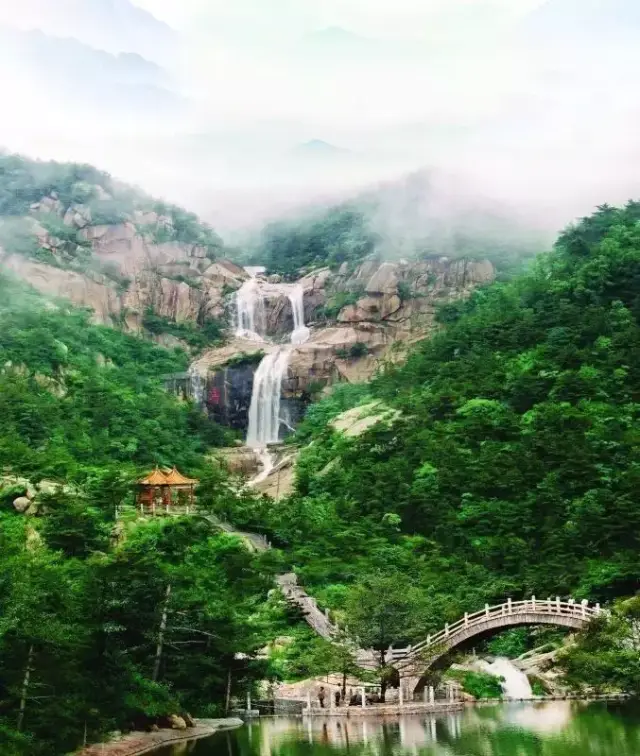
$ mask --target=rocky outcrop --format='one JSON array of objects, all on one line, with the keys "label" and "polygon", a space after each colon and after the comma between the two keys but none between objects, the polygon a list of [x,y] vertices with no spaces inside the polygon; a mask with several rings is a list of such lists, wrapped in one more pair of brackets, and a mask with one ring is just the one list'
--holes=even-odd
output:
[{"label": "rocky outcrop", "polygon": [[[302,413],[304,404],[330,385],[341,382],[366,382],[384,363],[401,361],[412,344],[428,336],[437,328],[436,313],[439,306],[468,296],[477,286],[493,280],[495,274],[492,263],[439,258],[411,263],[365,261],[350,275],[342,268],[336,274],[325,268],[300,279],[304,292],[305,320],[312,326],[309,340],[291,350],[287,374],[282,386],[284,404],[281,411],[288,413],[292,425]],[[254,373],[260,357],[279,347],[273,343],[236,339],[223,347],[205,352],[194,365],[213,389],[208,403],[210,414],[219,421],[237,428],[246,428]],[[270,337],[275,339],[292,329],[290,301],[282,293],[275,291],[271,297],[266,286],[263,317]]]},{"label": "rocky outcrop", "polygon": [[33,516],[40,513],[43,501],[48,496],[54,495],[60,492],[67,494],[75,492],[72,486],[45,479],[35,484],[26,478],[8,474],[0,477],[0,498],[11,502],[16,512],[29,516]]},{"label": "rocky outcrop", "polygon": [[1,264],[48,296],[66,299],[79,306],[92,308],[96,322],[109,325],[121,325],[134,332],[141,331],[143,314],[148,310],[177,322],[202,322],[207,318],[219,318],[224,314],[226,294],[240,286],[247,276],[243,269],[224,259],[211,260],[207,247],[178,241],[159,241],[175,234],[171,219],[148,211],[134,211],[118,224],[94,224],[91,209],[84,204],[73,204],[67,208],[54,193],[31,206],[31,218],[24,218],[25,227],[33,237],[34,246],[52,259],[52,265],[32,257],[0,250]]}]

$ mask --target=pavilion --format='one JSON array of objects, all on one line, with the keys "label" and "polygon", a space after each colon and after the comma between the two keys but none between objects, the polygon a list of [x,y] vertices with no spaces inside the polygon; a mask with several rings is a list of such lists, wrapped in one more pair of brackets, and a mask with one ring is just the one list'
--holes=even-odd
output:
[{"label": "pavilion", "polygon": [[170,470],[156,468],[137,483],[137,505],[141,514],[161,515],[174,514],[189,514],[194,511],[194,492],[199,480],[185,477],[174,467]]}]

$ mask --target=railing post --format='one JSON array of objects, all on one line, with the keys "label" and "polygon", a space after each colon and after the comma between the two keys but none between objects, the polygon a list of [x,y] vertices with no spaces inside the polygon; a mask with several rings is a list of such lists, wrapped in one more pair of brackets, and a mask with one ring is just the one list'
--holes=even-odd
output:
[{"label": "railing post", "polygon": [[568,602],[569,604],[569,613],[572,614],[574,613],[574,607],[575,601],[573,598],[569,598]]},{"label": "railing post", "polygon": [[469,623],[468,612],[465,612],[464,617],[464,621],[465,627],[468,627]]},{"label": "railing post", "polygon": [[429,700],[431,704],[435,704],[435,690],[434,686],[429,686]]},{"label": "railing post", "polygon": [[582,617],[586,619],[587,613],[588,600],[584,599],[586,600],[582,600],[581,604],[582,610]]},{"label": "railing post", "polygon": [[507,600],[507,610],[508,614],[512,614],[512,599],[509,597]]},{"label": "railing post", "polygon": [[556,596],[556,610],[558,614],[561,614],[561,601],[559,596]]},{"label": "railing post", "polygon": [[600,614],[601,610],[600,604],[596,602],[595,609],[596,614]]},{"label": "railing post", "polygon": [[427,637],[427,647],[431,645],[431,636],[430,633]]},{"label": "railing post", "polygon": [[366,696],[365,689],[363,686],[361,689],[361,699],[362,708],[365,709],[366,707]]},{"label": "railing post", "polygon": [[486,603],[485,606],[485,616],[488,618],[490,615],[490,608],[488,603]]},{"label": "railing post", "polygon": [[449,625],[447,622],[445,625],[445,637],[449,637]]},{"label": "railing post", "polygon": [[531,600],[532,610],[534,613],[536,610],[536,600],[535,595],[533,595]]},{"label": "railing post", "polygon": [[428,688],[426,685],[423,690],[423,701],[425,705],[428,703]]}]

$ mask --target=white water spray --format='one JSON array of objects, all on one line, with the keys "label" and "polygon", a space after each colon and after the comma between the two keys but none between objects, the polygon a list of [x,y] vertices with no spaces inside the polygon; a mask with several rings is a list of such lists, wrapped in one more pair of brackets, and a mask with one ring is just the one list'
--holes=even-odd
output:
[{"label": "white water spray", "polygon": [[483,668],[489,673],[495,676],[503,678],[502,686],[506,699],[528,699],[533,697],[532,689],[528,679],[525,673],[515,667],[509,659],[500,657],[496,659],[492,663],[484,662],[482,664]]},{"label": "white water spray", "polygon": [[235,333],[236,337],[254,341],[264,341],[259,332],[261,324],[264,319],[264,303],[259,282],[253,277],[242,285],[235,295],[237,323]]},{"label": "white water spray", "polygon": [[205,379],[201,373],[192,365],[189,370],[190,389],[191,395],[195,403],[198,407],[202,407],[204,405],[205,395]]},{"label": "white water spray", "polygon": [[249,416],[249,422],[247,438],[247,445],[254,448],[263,447],[270,443],[278,442],[280,425],[280,406],[282,382],[288,367],[290,352],[287,348],[281,348],[263,358],[255,372]]},{"label": "white water spray", "polygon": [[246,443],[251,447],[260,451],[264,469],[261,476],[265,478],[271,465],[271,460],[266,451],[267,444],[278,443],[281,425],[284,421],[280,413],[282,383],[286,376],[292,348],[307,341],[310,333],[304,322],[303,288],[298,284],[271,284],[253,277],[243,285],[236,295],[237,313],[237,337],[264,341],[259,329],[264,320],[264,293],[277,293],[287,296],[291,303],[293,318],[293,329],[289,337],[290,346],[281,346],[263,358],[256,371],[254,377]]},{"label": "white water spray", "polygon": [[308,327],[305,326],[304,315],[304,304],[303,299],[304,295],[304,291],[302,286],[298,284],[293,286],[289,289],[288,294],[292,308],[294,328],[290,339],[292,344],[297,345],[303,344],[308,340],[310,332]]}]

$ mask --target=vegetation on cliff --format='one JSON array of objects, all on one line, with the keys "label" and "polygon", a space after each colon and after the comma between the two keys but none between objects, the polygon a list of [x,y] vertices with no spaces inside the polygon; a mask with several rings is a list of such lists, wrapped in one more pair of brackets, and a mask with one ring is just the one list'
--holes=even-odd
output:
[{"label": "vegetation on cliff", "polygon": [[[309,443],[300,454],[295,493],[277,505],[250,492],[236,493],[221,471],[206,468],[204,451],[226,440],[222,430],[162,391],[157,375],[185,369],[185,356],[91,324],[88,313],[45,302],[27,288],[0,277],[0,464],[7,475],[71,483],[41,496],[39,516],[26,516],[14,510],[15,483],[0,491],[0,737],[8,754],[60,754],[104,732],[184,709],[202,715],[223,709],[230,675],[234,692],[245,690],[256,680],[354,669],[348,642],[331,650],[304,630],[294,630],[294,643],[276,652],[268,666],[255,652],[288,629],[295,618],[275,596],[265,600],[275,574],[294,567],[302,581],[351,633],[383,653],[389,643],[412,642],[490,601],[561,594],[608,602],[636,591],[640,508],[637,503],[640,396],[640,203],[620,209],[605,207],[562,234],[553,253],[539,259],[525,276],[480,290],[466,303],[442,310],[443,332],[417,347],[404,366],[387,366],[370,385],[343,387],[310,410],[297,438]],[[268,533],[280,549],[256,557],[235,537],[216,533],[203,518],[141,521],[114,518],[114,508],[130,501],[133,476],[153,463],[176,464],[201,479],[201,504],[240,525]],[[577,686],[592,669],[597,686],[621,685],[637,691],[637,671],[630,661],[626,619],[638,614],[632,601],[616,611],[621,623],[595,629],[563,663]],[[383,417],[357,437],[339,433],[328,421],[361,402]]]},{"label": "vegetation on cliff", "polygon": [[[136,220],[135,212],[154,213],[162,218],[162,222],[140,223],[142,231],[146,233],[157,243],[173,241],[206,247],[213,257],[223,245],[217,234],[193,214],[177,206],[151,198],[138,190],[116,181],[108,174],[90,165],[49,161],[35,161],[16,154],[0,153],[0,217],[19,217],[29,215],[33,207],[48,198],[60,204],[35,209],[37,217],[43,222],[56,223],[56,217],[50,217],[52,208],[63,217],[69,209],[80,207],[89,226],[113,225]],[[82,238],[72,223],[63,224],[61,220],[51,232],[60,231],[67,242],[84,246]],[[13,249],[9,234],[0,235],[0,243],[10,251],[24,252],[24,249]],[[34,251],[38,250],[36,237],[32,236]]]},{"label": "vegetation on cliff", "polygon": [[352,269],[365,258],[392,259],[464,258],[476,260],[490,259],[503,276],[511,275],[546,246],[541,233],[519,220],[504,208],[488,205],[479,200],[453,199],[450,189],[443,194],[437,180],[426,173],[417,173],[396,184],[386,185],[342,203],[289,220],[279,221],[267,225],[250,256],[252,264],[266,266],[269,272],[282,274],[290,278],[296,277],[301,270],[327,266],[338,269],[344,263]]},{"label": "vegetation on cliff", "polygon": [[[177,711],[212,713],[222,711],[230,675],[234,692],[264,672],[252,657],[287,617],[283,609],[264,603],[278,556],[253,557],[237,538],[219,534],[203,519],[136,522],[129,513],[135,478],[155,464],[176,465],[202,479],[201,498],[204,507],[235,494],[205,461],[204,451],[227,441],[226,432],[206,420],[190,403],[179,402],[161,388],[160,375],[186,369],[187,359],[183,351],[169,351],[111,329],[91,325],[89,312],[46,301],[27,287],[0,274],[0,584],[0,750],[6,754],[62,754],[112,731]],[[12,502],[39,488],[34,512],[19,513]],[[116,525],[115,507],[125,514]]]},{"label": "vegetation on cliff", "polygon": [[604,207],[561,235],[553,253],[539,258],[531,271],[515,280],[480,290],[467,302],[446,310],[448,328],[416,349],[404,366],[389,366],[362,392],[401,412],[399,419],[378,423],[356,438],[340,434],[325,422],[342,406],[332,398],[312,409],[302,429],[305,440],[314,439],[301,453],[295,494],[276,508],[235,512],[248,525],[268,527],[272,538],[290,551],[305,584],[350,625],[354,617],[352,596],[362,590],[371,573],[381,570],[413,604],[413,618],[397,641],[414,641],[486,603],[529,596],[570,595],[604,603],[636,592],[640,507],[637,502],[639,458],[640,373],[637,368],[640,349],[640,203],[631,202],[623,209]]}]

